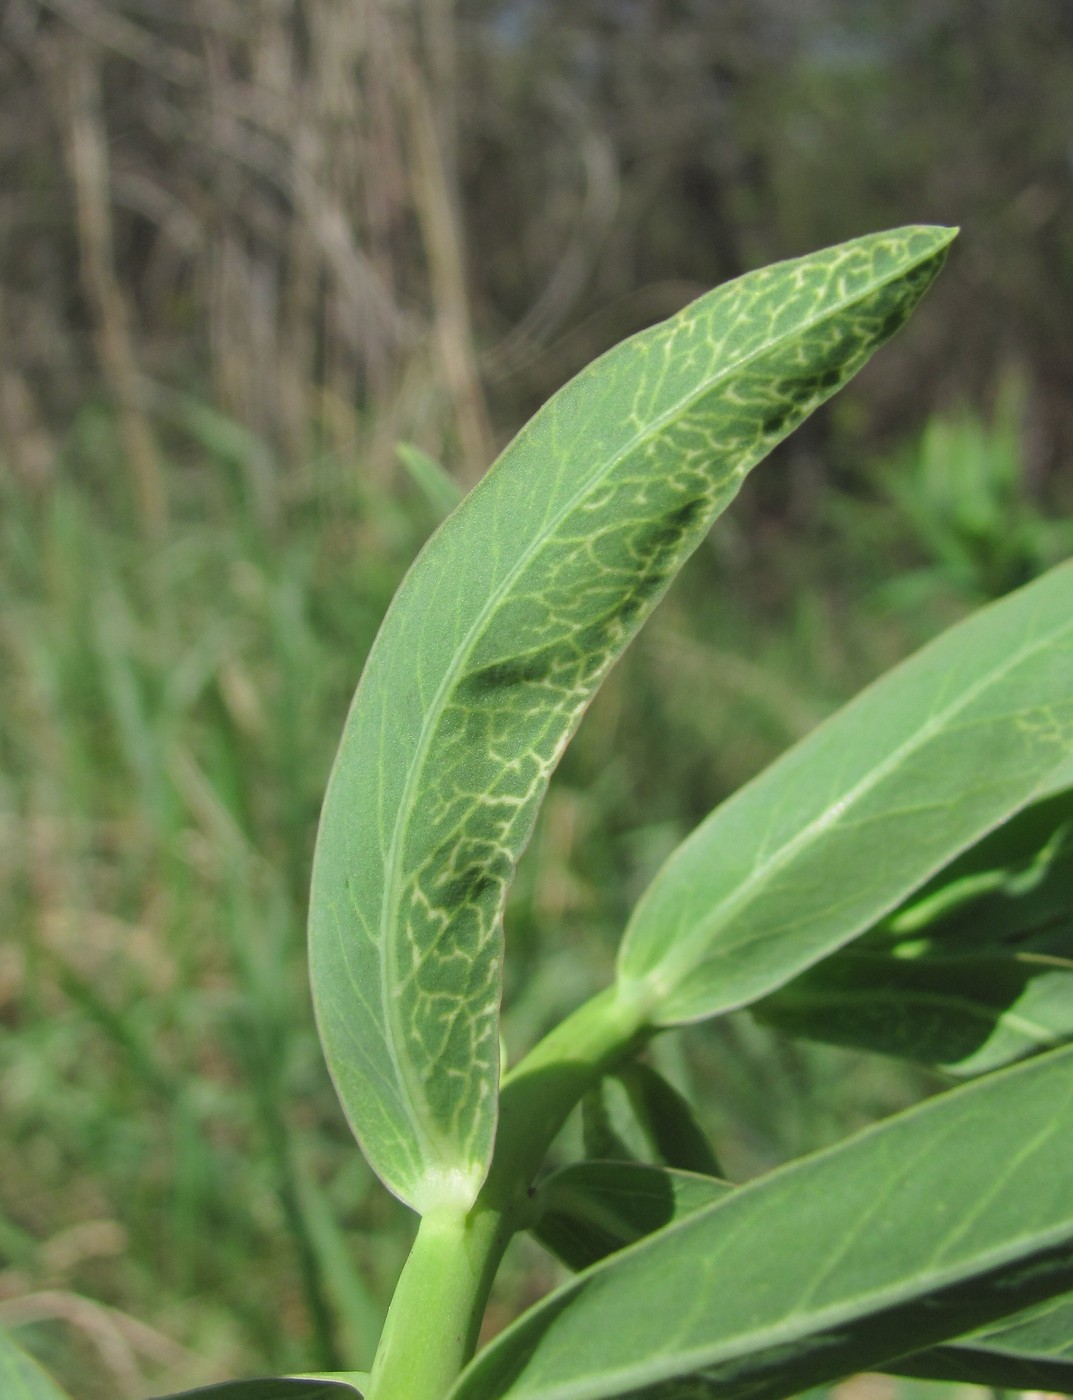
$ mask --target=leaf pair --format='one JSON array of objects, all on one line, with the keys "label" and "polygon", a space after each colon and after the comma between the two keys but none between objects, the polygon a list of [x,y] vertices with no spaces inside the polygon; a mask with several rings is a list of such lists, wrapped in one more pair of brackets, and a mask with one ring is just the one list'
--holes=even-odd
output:
[{"label": "leaf pair", "polygon": [[[426,546],[393,602],[358,686],[326,797],[314,865],[310,925],[313,994],[326,1057],[346,1113],[371,1163],[390,1188],[419,1211],[470,1206],[487,1172],[496,1128],[503,907],[508,885],[554,767],[598,684],[754,464],[821,402],[837,390],[906,319],[942,264],[952,231],[911,228],[863,239],[751,274],[714,291],[662,325],[618,346],[572,381],[541,410]],[[787,960],[777,948],[767,960],[731,924],[726,954],[708,955],[708,910],[683,911],[677,894],[670,931],[684,952],[664,962],[663,881],[631,932],[622,968],[624,982],[641,983],[658,1016],[709,1014],[684,989],[722,984],[728,967],[736,997],[773,986]],[[775,933],[787,918],[776,887],[793,873],[784,848],[802,819],[811,835],[833,822],[833,804],[871,792],[863,771],[830,774],[819,811],[795,796],[775,813],[775,832],[748,830],[745,860],[780,849],[764,870]],[[828,930],[799,938],[798,967],[849,935]],[[720,913],[745,905],[722,886],[715,891]],[[989,809],[983,799],[963,831],[969,840]],[[894,871],[868,905],[900,885]],[[882,803],[898,796],[896,781],[874,794]],[[925,722],[934,694],[913,712]]]}]

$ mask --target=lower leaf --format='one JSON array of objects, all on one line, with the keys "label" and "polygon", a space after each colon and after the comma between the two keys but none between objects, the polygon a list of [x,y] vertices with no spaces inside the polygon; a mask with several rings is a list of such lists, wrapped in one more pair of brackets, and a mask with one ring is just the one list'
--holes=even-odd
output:
[{"label": "lower leaf", "polygon": [[778,1170],[588,1269],[508,1328],[465,1370],[450,1400],[595,1400],[615,1396],[650,1397],[690,1394],[667,1384],[717,1382],[721,1400],[771,1400],[932,1347],[1073,1288],[1073,1049],[1063,1049],[955,1089],[821,1153]]}]

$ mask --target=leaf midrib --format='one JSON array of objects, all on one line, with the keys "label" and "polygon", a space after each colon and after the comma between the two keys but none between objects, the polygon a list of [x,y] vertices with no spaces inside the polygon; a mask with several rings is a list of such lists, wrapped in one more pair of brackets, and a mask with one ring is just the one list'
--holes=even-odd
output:
[{"label": "leaf midrib", "polygon": [[[684,977],[704,961],[703,948],[720,928],[762,894],[765,886],[814,839],[830,828],[913,753],[924,746],[975,699],[1035,653],[1053,647],[1066,632],[1073,632],[1073,620],[1014,653],[956,699],[952,704],[939,711],[844,794],[829,802],[824,809],[766,860],[755,866],[748,876],[698,924],[652,971],[633,981],[649,986],[656,1008],[676,994]],[[754,939],[729,946],[727,952],[749,947]],[[858,698],[862,699],[887,678],[881,677]],[[720,1010],[729,1011],[742,1003],[731,999]]]},{"label": "leaf midrib", "polygon": [[[598,480],[594,473],[550,520],[538,540],[506,573],[466,632],[429,704],[397,808],[403,819],[395,818],[385,866],[380,935],[380,948],[394,951],[391,931],[397,924],[401,892],[399,873],[404,836],[408,826],[412,800],[445,697],[451,691],[485,626],[506,593],[546,542]],[[842,300],[796,326],[792,333],[772,336],[725,368],[634,435],[609,460],[598,478],[602,481],[644,440],[655,436],[725,378],[761,357],[779,343],[804,335],[814,327],[874,295],[878,288],[906,277],[912,269],[942,251],[938,246],[886,276],[875,279],[853,297]],[[398,971],[394,957],[385,953],[381,960],[381,1008],[403,1094],[405,1108],[418,1141],[427,1149],[431,1140],[417,1109],[422,1096],[405,1056],[400,1061],[393,1051],[404,1038],[388,975]]]}]

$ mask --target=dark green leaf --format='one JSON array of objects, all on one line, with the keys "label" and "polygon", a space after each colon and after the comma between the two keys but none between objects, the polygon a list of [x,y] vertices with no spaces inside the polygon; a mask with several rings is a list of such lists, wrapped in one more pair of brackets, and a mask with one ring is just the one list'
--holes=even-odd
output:
[{"label": "dark green leaf", "polygon": [[982,840],[937,875],[870,935],[874,943],[910,951],[923,945],[929,951],[949,954],[997,946],[1073,956],[1073,790],[1065,789],[1038,800]]},{"label": "dark green leaf", "polygon": [[200,1388],[158,1397],[158,1400],[346,1400],[362,1394],[358,1387],[368,1378],[358,1373],[339,1373],[333,1376],[298,1378],[267,1378],[219,1383]]},{"label": "dark green leaf", "polygon": [[1029,954],[1004,953],[980,956],[899,958],[889,955],[858,953],[851,948],[819,965],[752,1008],[758,1019],[788,1034],[893,1055],[932,1065],[962,1077],[982,1073],[1073,1039],[1073,961],[1062,967],[1054,960]]},{"label": "dark green leaf", "polygon": [[580,1270],[652,1232],[708,1205],[734,1188],[728,1182],[688,1172],[675,1171],[639,1162],[577,1162],[554,1173],[538,1188],[537,1204],[540,1214],[532,1229],[533,1234],[571,1269]]},{"label": "dark green leaf", "polygon": [[1002,1388],[1073,1393],[1073,1295],[1064,1295],[988,1328],[982,1329],[954,1342],[904,1357],[884,1368],[892,1373],[942,1381],[951,1381]]}]

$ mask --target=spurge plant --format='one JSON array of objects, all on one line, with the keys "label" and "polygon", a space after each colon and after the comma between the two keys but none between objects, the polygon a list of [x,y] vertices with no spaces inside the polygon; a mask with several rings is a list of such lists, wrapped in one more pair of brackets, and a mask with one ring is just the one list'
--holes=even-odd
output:
[{"label": "spurge plant", "polygon": [[[1073,794],[1073,565],[1065,564],[965,620],[878,681],[710,815],[658,871],[625,928],[612,985],[578,1009],[502,1076],[499,1029],[505,896],[551,774],[596,688],[754,465],[901,327],[943,264],[953,231],[910,226],[740,277],[601,357],[546,404],[429,541],[394,598],[353,700],[325,800],[311,884],[311,981],[324,1052],[353,1133],[381,1180],[421,1218],[370,1372],[210,1386],[203,1397],[400,1400],[775,1400],[863,1369],[1011,1387],[1073,1391],[1073,1051]],[[962,1083],[830,1147],[740,1186],[725,1181],[688,1105],[643,1057],[657,1035],[744,1007],[784,1032],[921,1060]],[[506,1244],[529,1229],[576,1273],[478,1352],[478,1328]],[[548,1145],[581,1099],[598,1099],[612,1080],[625,1087],[648,1158],[625,1149],[544,1171]],[[7,1346],[4,1396],[51,1400],[59,1392],[28,1357]]]}]

